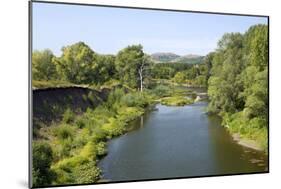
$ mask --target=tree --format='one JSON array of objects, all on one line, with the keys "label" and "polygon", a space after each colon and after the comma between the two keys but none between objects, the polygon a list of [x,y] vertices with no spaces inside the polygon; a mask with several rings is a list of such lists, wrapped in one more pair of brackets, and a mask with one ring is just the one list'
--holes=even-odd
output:
[{"label": "tree", "polygon": [[151,63],[147,55],[144,55],[141,61],[137,66],[138,74],[139,74],[140,88],[141,93],[143,90],[144,84],[144,80],[147,75],[148,77],[148,73]]},{"label": "tree", "polygon": [[69,81],[73,83],[79,84],[83,83],[84,84],[89,84],[95,81],[97,74],[94,69],[95,67],[96,54],[91,50],[91,48],[84,43],[83,42],[79,42],[72,45],[61,48],[63,52],[61,57],[55,59],[55,63],[56,63],[59,74],[61,75],[63,80]]},{"label": "tree", "polygon": [[243,108],[243,102],[239,95],[239,93],[244,89],[240,81],[239,83],[239,75],[244,67],[242,50],[243,48],[243,36],[239,33],[230,33],[224,35],[218,43],[218,48],[213,58],[212,65],[211,74],[208,85],[209,85],[208,92],[210,98],[209,111],[216,112],[229,112],[234,113],[234,112]]},{"label": "tree", "polygon": [[122,82],[127,84],[131,87],[140,89],[142,92],[143,88],[143,83],[145,78],[148,74],[149,68],[151,64],[149,60],[148,56],[145,55],[143,51],[143,47],[140,45],[131,45],[133,46],[129,46],[122,50],[117,53],[115,64],[116,62],[116,68],[118,75],[118,76]]},{"label": "tree", "polygon": [[97,83],[103,83],[111,79],[116,77],[115,58],[115,56],[111,55],[97,55],[97,59],[96,60],[93,64],[92,70],[92,74],[95,74],[94,78],[95,78],[94,82]]},{"label": "tree", "polygon": [[39,51],[34,51],[32,54],[32,75],[34,80],[45,80],[47,81],[55,78],[56,76],[56,68],[55,63],[54,65],[52,61],[54,57],[54,56],[51,50],[45,49],[47,50]]},{"label": "tree", "polygon": [[177,72],[173,79],[174,81],[180,84],[180,83],[184,83],[186,78],[185,76],[187,76],[182,72]]},{"label": "tree", "polygon": [[240,77],[244,86],[244,91],[240,94],[243,98],[245,102],[244,114],[248,119],[252,119],[255,117],[260,117],[267,120],[268,114],[268,47],[268,31],[266,25],[257,25],[252,27],[245,33],[245,62],[247,65],[246,69],[243,71]]},{"label": "tree", "polygon": [[189,69],[185,71],[185,73],[186,79],[187,79],[191,80],[196,78],[199,74],[198,68],[196,66],[198,65],[195,65],[193,66]]},{"label": "tree", "polygon": [[209,77],[210,79],[211,73],[212,63],[214,58],[215,52],[212,52],[210,53],[206,56],[204,60],[204,64],[206,65],[206,83],[208,83]]},{"label": "tree", "polygon": [[[208,65],[211,65],[210,76],[208,83],[208,93],[210,100],[208,108],[210,112],[218,113],[223,116],[223,122],[232,128],[236,128],[235,131],[238,132],[242,131],[247,133],[254,138],[263,138],[262,140],[265,145],[267,133],[266,126],[268,122],[268,39],[268,25],[256,25],[249,28],[244,35],[236,33],[225,34],[218,44],[218,48],[211,56],[206,58]],[[261,129],[258,133],[252,134],[253,130],[250,129]]]}]

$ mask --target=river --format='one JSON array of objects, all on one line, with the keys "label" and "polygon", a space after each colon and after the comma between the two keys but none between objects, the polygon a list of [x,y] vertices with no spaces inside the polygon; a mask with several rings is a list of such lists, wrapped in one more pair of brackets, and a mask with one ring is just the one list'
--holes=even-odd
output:
[{"label": "river", "polygon": [[180,107],[171,107],[158,104],[156,110],[149,112],[131,124],[136,128],[134,130],[108,142],[108,154],[98,163],[103,173],[103,179],[110,181],[122,181],[173,178],[231,174],[246,173],[263,172],[267,171],[267,158],[264,153],[241,146],[236,143],[226,129],[221,126],[221,121],[219,117],[206,114],[205,110],[208,102],[198,102],[193,104]]}]

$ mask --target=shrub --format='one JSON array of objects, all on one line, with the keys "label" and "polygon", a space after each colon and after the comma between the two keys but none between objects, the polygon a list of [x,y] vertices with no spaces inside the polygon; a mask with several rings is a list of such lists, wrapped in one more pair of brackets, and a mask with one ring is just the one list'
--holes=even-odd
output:
[{"label": "shrub", "polygon": [[102,128],[106,133],[107,138],[109,138],[109,139],[115,136],[121,135],[124,131],[125,130],[124,126],[124,122],[121,121],[114,118],[109,118],[109,123],[103,125]]},{"label": "shrub", "polygon": [[69,109],[69,108],[64,112],[63,117],[63,122],[68,123],[68,124],[73,122],[75,118],[75,114],[73,113],[74,112]]},{"label": "shrub", "polygon": [[98,156],[102,156],[106,155],[107,152],[106,147],[106,143],[104,142],[99,142],[96,147],[97,153]]},{"label": "shrub", "polygon": [[47,142],[39,141],[35,141],[37,142],[33,142],[32,146],[33,154],[33,165],[32,169],[33,183],[33,187],[37,186],[43,186],[51,184],[52,182],[55,178],[55,173],[50,170],[50,166],[53,159],[53,155],[52,150],[50,146]]},{"label": "shrub", "polygon": [[58,139],[62,140],[69,139],[67,138],[73,139],[74,135],[74,128],[72,126],[65,124],[61,124],[63,125],[60,125],[56,127],[55,127],[53,131],[55,136],[59,138]]},{"label": "shrub", "polygon": [[73,173],[75,169],[76,168],[84,164],[89,162],[87,158],[77,155],[77,156],[66,158],[61,160],[54,165],[52,166],[52,170],[56,173],[57,177],[56,182],[58,184],[71,184],[75,183],[75,177]]},{"label": "shrub", "polygon": [[91,161],[94,160],[96,160],[96,147],[94,142],[90,141],[82,148],[82,149],[79,154],[79,156],[86,158]]},{"label": "shrub", "polygon": [[124,89],[118,88],[117,88],[111,92],[108,97],[107,101],[106,105],[107,103],[107,107],[112,107],[112,105],[116,102],[120,102],[120,100],[125,94]]},{"label": "shrub", "polygon": [[149,101],[146,95],[147,94],[136,92],[138,93],[129,93],[122,97],[121,100],[121,105],[124,105],[130,107],[146,107],[149,103]]},{"label": "shrub", "polygon": [[93,131],[93,135],[92,137],[93,141],[97,142],[98,141],[102,141],[106,140],[106,133],[107,135],[106,131],[99,127],[96,127]]},{"label": "shrub", "polygon": [[170,87],[169,87],[165,85],[159,85],[155,87],[152,91],[152,93],[156,95],[157,97],[161,97],[170,96],[172,92]]},{"label": "shrub", "polygon": [[79,128],[80,128],[80,129],[85,127],[86,123],[86,121],[84,117],[83,116],[79,116],[75,121],[75,125]]},{"label": "shrub", "polygon": [[55,142],[54,149],[54,156],[56,159],[60,159],[66,157],[68,157],[69,156],[74,144],[73,143],[72,139],[71,138],[67,138],[63,140],[57,140],[59,141]]},{"label": "shrub", "polygon": [[77,184],[83,184],[96,182],[99,178],[101,173],[100,169],[98,168],[94,162],[90,162],[85,164],[84,164],[78,167],[76,167],[73,174],[74,174],[75,182]]}]

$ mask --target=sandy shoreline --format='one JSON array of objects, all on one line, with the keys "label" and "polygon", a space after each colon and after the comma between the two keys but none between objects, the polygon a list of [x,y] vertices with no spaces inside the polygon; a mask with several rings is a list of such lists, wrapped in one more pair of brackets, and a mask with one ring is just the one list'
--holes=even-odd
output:
[{"label": "sandy shoreline", "polygon": [[241,138],[239,134],[238,133],[234,133],[233,135],[232,133],[233,140],[237,142],[239,145],[249,148],[260,151],[263,151],[263,149],[256,141],[248,139]]}]

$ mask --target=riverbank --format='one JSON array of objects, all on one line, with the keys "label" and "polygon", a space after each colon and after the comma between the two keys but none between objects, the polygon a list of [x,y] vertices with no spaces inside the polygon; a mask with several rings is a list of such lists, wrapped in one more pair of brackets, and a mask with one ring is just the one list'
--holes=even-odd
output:
[{"label": "riverbank", "polygon": [[239,145],[249,148],[259,151],[264,151],[264,149],[262,147],[257,141],[244,138],[240,138],[242,137],[237,133],[233,133],[235,134],[232,134],[233,140],[237,142]]},{"label": "riverbank", "polygon": [[227,113],[220,115],[222,118],[222,125],[227,128],[237,143],[246,147],[262,151],[267,154],[268,152],[268,131],[266,126],[264,125],[267,125],[267,121],[264,119],[260,118],[246,119],[243,112],[238,112],[233,114]]},{"label": "riverbank", "polygon": [[[50,168],[48,168],[48,172],[52,175],[52,185],[69,184],[76,184],[95,183],[100,179],[101,171],[97,166],[98,161],[107,154],[107,141],[114,137],[122,135],[130,130],[129,123],[142,115],[153,101],[150,95],[145,93],[133,92],[126,92],[126,88],[116,88],[111,91],[106,101],[94,108],[89,108],[83,113],[77,114],[70,109],[67,109],[62,116],[62,120],[58,122],[53,122],[51,125],[39,127],[37,139],[33,141],[33,145],[38,147],[33,152],[33,157],[34,161],[45,161],[40,159],[46,148],[50,151],[50,161]],[[39,177],[38,172],[33,172],[33,177],[35,178]],[[43,185],[35,185],[38,186],[45,186]]]}]

